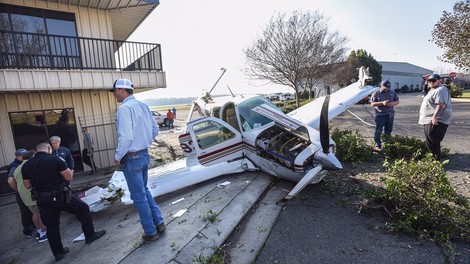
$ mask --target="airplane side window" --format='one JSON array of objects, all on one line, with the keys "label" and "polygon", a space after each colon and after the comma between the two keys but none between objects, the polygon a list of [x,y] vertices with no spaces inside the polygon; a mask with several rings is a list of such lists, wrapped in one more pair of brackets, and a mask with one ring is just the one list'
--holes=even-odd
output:
[{"label": "airplane side window", "polygon": [[198,145],[201,149],[205,149],[210,147],[224,142],[237,136],[227,128],[220,124],[212,121],[206,121],[200,123],[193,126],[193,130],[196,136],[197,141]]}]

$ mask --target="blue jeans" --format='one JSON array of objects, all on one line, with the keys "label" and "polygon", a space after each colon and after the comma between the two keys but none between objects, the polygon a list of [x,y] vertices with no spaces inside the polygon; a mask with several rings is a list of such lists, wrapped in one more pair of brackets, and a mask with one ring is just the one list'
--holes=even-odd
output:
[{"label": "blue jeans", "polygon": [[375,146],[380,148],[382,147],[381,138],[382,131],[384,131],[384,135],[385,134],[390,136],[393,129],[394,116],[388,115],[376,115],[375,119],[376,125],[376,127],[374,137]]},{"label": "blue jeans", "polygon": [[146,149],[132,154],[128,154],[125,162],[122,168],[134,205],[139,214],[141,224],[146,235],[154,235],[156,232],[156,226],[164,222],[160,209],[151,194],[147,187],[148,173],[150,158]]}]

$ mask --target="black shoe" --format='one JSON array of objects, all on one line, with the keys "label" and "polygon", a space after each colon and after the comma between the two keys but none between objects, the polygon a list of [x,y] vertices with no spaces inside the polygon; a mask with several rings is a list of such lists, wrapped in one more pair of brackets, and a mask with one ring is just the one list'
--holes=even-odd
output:
[{"label": "black shoe", "polygon": [[89,244],[101,237],[106,233],[106,230],[100,230],[102,231],[98,231],[94,233],[94,234],[89,237],[85,239],[85,243],[88,244]]},{"label": "black shoe", "polygon": [[142,237],[142,239],[144,242],[149,241],[154,241],[158,239],[160,238],[158,237],[160,237],[158,233],[153,234],[155,235],[147,235],[143,234]]},{"label": "black shoe", "polygon": [[69,253],[69,249],[68,247],[64,247],[63,249],[63,253],[62,253],[55,255],[55,258],[56,262],[57,262],[64,258],[67,253]]},{"label": "black shoe", "polygon": [[24,236],[27,238],[32,238],[34,236],[35,238],[36,234],[36,233],[32,231],[28,232],[23,232]]},{"label": "black shoe", "polygon": [[162,224],[157,225],[156,229],[158,233],[162,233],[166,230],[166,226],[165,223],[160,223]]}]

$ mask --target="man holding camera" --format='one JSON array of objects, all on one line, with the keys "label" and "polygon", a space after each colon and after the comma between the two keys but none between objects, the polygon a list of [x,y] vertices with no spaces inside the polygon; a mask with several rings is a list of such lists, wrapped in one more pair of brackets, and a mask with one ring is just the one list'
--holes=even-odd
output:
[{"label": "man holding camera", "polygon": [[37,154],[24,164],[22,170],[24,184],[27,189],[32,188],[32,193],[41,213],[41,217],[48,230],[48,239],[51,250],[55,257],[55,261],[60,261],[69,251],[68,247],[63,247],[60,234],[60,215],[61,211],[65,211],[75,215],[80,222],[85,236],[85,242],[88,244],[99,238],[105,234],[105,230],[95,232],[89,208],[87,204],[71,193],[69,185],[73,178],[73,173],[67,166],[64,160],[57,156],[51,155],[52,148],[48,142],[39,142],[36,147]]}]

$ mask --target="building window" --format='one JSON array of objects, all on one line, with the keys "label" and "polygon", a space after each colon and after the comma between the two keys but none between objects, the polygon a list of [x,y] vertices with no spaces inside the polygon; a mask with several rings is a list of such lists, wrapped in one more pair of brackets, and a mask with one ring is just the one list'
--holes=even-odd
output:
[{"label": "building window", "polygon": [[0,3],[0,66],[7,67],[53,68],[75,68],[80,67],[80,51],[77,37],[77,33],[74,13],[70,13],[10,5]]}]

